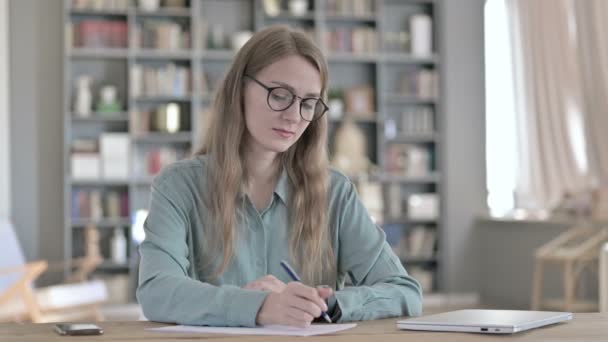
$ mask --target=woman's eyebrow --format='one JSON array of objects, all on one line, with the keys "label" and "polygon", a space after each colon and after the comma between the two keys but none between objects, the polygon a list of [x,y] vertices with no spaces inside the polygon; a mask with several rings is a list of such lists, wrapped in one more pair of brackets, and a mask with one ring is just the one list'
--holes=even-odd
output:
[{"label": "woman's eyebrow", "polygon": [[[284,87],[288,89],[294,93],[296,93],[295,88],[290,85],[289,84],[278,81],[272,81],[270,82],[278,85],[282,87]],[[321,94],[317,93],[308,93],[303,96],[305,97],[312,97],[319,98]]]}]

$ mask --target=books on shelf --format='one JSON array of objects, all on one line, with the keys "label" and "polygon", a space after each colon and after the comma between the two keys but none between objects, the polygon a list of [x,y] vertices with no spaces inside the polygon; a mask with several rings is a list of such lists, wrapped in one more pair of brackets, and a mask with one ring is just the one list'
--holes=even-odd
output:
[{"label": "books on shelf", "polygon": [[422,226],[416,226],[411,229],[407,235],[407,247],[403,256],[404,259],[432,259],[435,255],[434,249],[435,251],[436,234],[435,230]]},{"label": "books on shelf", "polygon": [[189,31],[184,28],[178,23],[165,20],[149,20],[151,19],[142,21],[141,25],[136,26],[134,33],[134,40],[137,46],[152,49],[177,50],[183,50],[191,48],[191,36]]},{"label": "books on shelf", "polygon": [[412,69],[403,73],[400,84],[400,91],[402,95],[415,97],[421,99],[434,99],[438,97],[439,93],[438,87],[439,85],[438,76],[436,71],[431,69]]},{"label": "books on shelf", "polygon": [[130,69],[130,95],[135,98],[143,96],[147,97],[164,96],[184,97],[191,93],[191,89],[190,68],[170,63],[162,67],[156,67],[146,66],[139,64],[132,65]]},{"label": "books on shelf", "polygon": [[128,133],[102,133],[100,136],[100,148],[102,163],[102,175],[104,179],[113,180],[127,180],[129,177],[130,141]]},{"label": "books on shelf", "polygon": [[423,177],[429,175],[432,169],[431,166],[432,161],[431,148],[426,146],[414,144],[390,144],[386,146],[385,155],[386,170],[391,174],[415,177]]},{"label": "books on shelf", "polygon": [[356,28],[335,28],[330,31],[324,32],[324,43],[328,50],[334,52],[361,54],[370,54],[375,52],[377,48],[377,34],[375,29],[366,27]]},{"label": "books on shelf", "polygon": [[426,107],[417,106],[413,107],[406,107],[402,113],[399,124],[400,131],[402,134],[419,135],[428,135],[434,133],[435,129],[434,116],[434,111],[432,107]]},{"label": "books on shelf", "polygon": [[131,111],[130,114],[131,119],[129,123],[131,132],[137,135],[141,135],[151,132],[176,133],[182,131],[186,131],[190,129],[189,116],[184,107],[176,103],[171,102],[169,103],[160,105],[152,109],[147,110]]},{"label": "books on shelf", "polygon": [[72,179],[77,180],[97,180],[101,178],[101,162],[98,145],[98,141],[94,139],[79,138],[72,141],[70,158],[71,174]]},{"label": "books on shelf", "polygon": [[368,16],[373,15],[374,11],[374,0],[326,0],[326,9],[327,13],[331,13],[332,15],[349,16]]},{"label": "books on shelf", "polygon": [[412,194],[408,197],[407,202],[407,214],[409,219],[414,220],[436,220],[439,216],[439,199],[437,193],[419,193],[417,194]]},{"label": "books on shelf", "polygon": [[127,43],[128,29],[126,20],[92,19],[84,19],[78,22],[72,22],[68,24],[68,30],[66,40],[71,43],[71,47],[82,48],[127,48]]},{"label": "books on shelf", "polygon": [[127,191],[107,190],[103,191],[95,189],[91,190],[77,189],[79,190],[72,190],[71,209],[71,217],[74,219],[87,219],[98,220],[105,218],[117,219],[129,216],[129,200]]}]

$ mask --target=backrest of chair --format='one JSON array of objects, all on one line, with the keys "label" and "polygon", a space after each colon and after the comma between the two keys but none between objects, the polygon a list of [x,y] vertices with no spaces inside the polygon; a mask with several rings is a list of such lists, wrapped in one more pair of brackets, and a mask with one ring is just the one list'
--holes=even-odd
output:
[{"label": "backrest of chair", "polygon": [[[0,219],[0,273],[4,270],[24,265],[26,261],[18,239],[17,238],[15,231],[11,223],[4,219]],[[19,278],[19,274],[14,273],[12,274],[0,274],[0,294],[4,292],[10,286],[14,284]]]}]

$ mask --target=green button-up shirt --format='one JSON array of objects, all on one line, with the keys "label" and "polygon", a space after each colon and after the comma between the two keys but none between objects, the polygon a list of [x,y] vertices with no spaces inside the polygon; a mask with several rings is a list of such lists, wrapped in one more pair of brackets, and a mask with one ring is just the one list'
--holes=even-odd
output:
[{"label": "green button-up shirt", "polygon": [[[246,218],[240,224],[239,231],[247,234],[240,234],[235,249],[236,253],[227,270],[211,283],[207,281],[209,274],[201,274],[201,252],[204,247],[203,225],[207,214],[202,196],[206,191],[206,157],[200,156],[172,164],[156,177],[152,186],[149,214],[144,226],[146,236],[139,250],[141,255],[137,296],[146,317],[151,320],[184,324],[222,326],[255,326],[257,314],[268,292],[241,288],[246,284],[270,273],[287,284],[291,280],[279,264],[281,260],[292,261],[289,250],[288,201],[291,184],[285,172],[280,176],[270,205],[260,214],[249,200],[244,201]],[[339,321],[365,320],[396,316],[421,314],[422,292],[419,283],[408,274],[386,241],[384,232],[374,224],[358,197],[353,184],[344,175],[332,170],[331,175],[329,202],[329,221],[333,246],[337,259],[337,283],[332,285],[336,293],[330,302],[330,312],[340,311]],[[350,285],[345,287],[346,276]]]}]

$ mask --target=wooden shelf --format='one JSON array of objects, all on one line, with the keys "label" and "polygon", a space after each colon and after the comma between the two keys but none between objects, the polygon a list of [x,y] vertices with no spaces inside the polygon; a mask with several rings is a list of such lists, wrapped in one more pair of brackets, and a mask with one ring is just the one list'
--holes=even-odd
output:
[{"label": "wooden shelf", "polygon": [[[378,118],[379,114],[377,113],[372,113],[370,118],[356,117],[357,114],[347,113],[343,113],[343,118],[337,119],[329,119],[329,122],[339,124],[345,121],[345,117],[349,117],[348,116],[352,117],[352,118],[355,123],[364,124],[374,124],[378,123]],[[324,114],[328,116],[328,113]]]},{"label": "wooden shelf", "polygon": [[387,143],[435,143],[440,139],[437,133],[433,133],[431,134],[401,134],[396,136],[392,138],[387,138]]},{"label": "wooden shelf", "polygon": [[126,59],[128,56],[128,49],[124,48],[108,48],[104,47],[96,48],[83,48],[78,47],[74,48],[70,48],[68,52],[67,51],[68,56],[74,59]]},{"label": "wooden shelf", "polygon": [[363,16],[345,15],[332,13],[325,16],[325,20],[332,22],[347,23],[351,23],[376,24],[377,19],[375,15],[376,14],[372,14]]},{"label": "wooden shelf", "polygon": [[105,186],[120,187],[124,187],[128,186],[128,180],[112,180],[98,179],[94,180],[76,179],[71,179],[70,177],[69,181],[71,185],[76,186]]},{"label": "wooden shelf", "polygon": [[375,54],[359,54],[344,52],[328,52],[327,55],[328,62],[342,62],[365,63],[375,63],[379,61],[379,56]]},{"label": "wooden shelf", "polygon": [[133,141],[137,142],[146,143],[191,143],[191,132],[166,133],[154,132],[149,132],[151,133],[140,134],[132,136]]},{"label": "wooden shelf", "polygon": [[436,105],[436,99],[424,99],[413,96],[408,96],[402,95],[392,94],[390,95],[385,95],[384,98],[385,101],[394,104],[400,104],[421,105]]},{"label": "wooden shelf", "polygon": [[435,55],[424,57],[416,56],[411,54],[395,52],[385,52],[380,54],[380,59],[382,62],[393,63],[406,63],[415,64],[432,65],[437,64],[439,60],[437,56]]},{"label": "wooden shelf", "polygon": [[159,9],[152,12],[139,9],[135,9],[135,14],[140,17],[161,18],[191,18],[192,14],[191,9],[186,7],[182,8],[178,7],[160,7]]},{"label": "wooden shelf", "polygon": [[126,18],[128,14],[128,10],[116,10],[104,9],[100,10],[92,9],[83,9],[71,8],[68,13],[73,16],[98,16],[111,17]]},{"label": "wooden shelf", "polygon": [[315,18],[314,13],[307,13],[304,15],[300,16],[296,16],[292,15],[287,12],[288,13],[282,13],[276,16],[267,16],[269,15],[264,16],[264,20],[267,21],[314,21]]},{"label": "wooden shelf", "polygon": [[94,225],[101,228],[112,228],[118,226],[131,226],[131,220],[126,217],[122,218],[103,218],[99,219],[79,218],[72,218],[71,223],[72,227],[84,227],[90,224]]},{"label": "wooden shelf", "polygon": [[211,60],[226,61],[230,61],[234,58],[236,54],[234,51],[230,50],[217,50],[209,49],[203,51],[201,56],[203,60]]},{"label": "wooden shelf", "polygon": [[122,122],[126,122],[129,120],[129,116],[127,112],[123,112],[108,114],[105,113],[93,112],[90,117],[80,117],[73,113],[68,114],[74,123],[89,123]]},{"label": "wooden shelf", "polygon": [[134,54],[136,59],[161,60],[180,60],[184,61],[193,59],[193,54],[192,50],[182,50],[160,49],[140,48],[135,50]]},{"label": "wooden shelf", "polygon": [[189,96],[179,96],[163,95],[159,95],[157,96],[141,96],[133,98],[132,99],[133,101],[138,102],[188,102],[192,101],[192,96],[188,95]]}]

